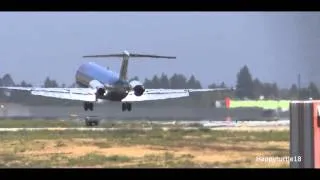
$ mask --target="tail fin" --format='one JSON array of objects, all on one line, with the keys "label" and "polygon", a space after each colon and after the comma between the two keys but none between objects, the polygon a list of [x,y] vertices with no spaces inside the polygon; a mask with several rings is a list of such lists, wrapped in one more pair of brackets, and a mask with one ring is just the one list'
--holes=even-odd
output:
[{"label": "tail fin", "polygon": [[82,56],[85,58],[91,57],[95,58],[112,57],[120,57],[124,58],[122,60],[120,71],[120,77],[122,80],[126,80],[128,79],[127,74],[128,64],[129,58],[161,58],[172,59],[176,59],[176,57],[172,56],[164,56],[154,55],[144,54],[130,53],[127,51],[122,52],[124,53],[115,54],[97,55],[92,55]]}]

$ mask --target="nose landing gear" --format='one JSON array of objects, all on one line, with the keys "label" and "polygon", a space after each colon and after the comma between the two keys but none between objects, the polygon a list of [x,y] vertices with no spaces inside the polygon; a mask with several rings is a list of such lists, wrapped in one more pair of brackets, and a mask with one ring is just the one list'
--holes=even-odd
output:
[{"label": "nose landing gear", "polygon": [[99,124],[100,119],[98,117],[94,116],[89,116],[85,118],[85,122],[86,126],[98,126]]}]

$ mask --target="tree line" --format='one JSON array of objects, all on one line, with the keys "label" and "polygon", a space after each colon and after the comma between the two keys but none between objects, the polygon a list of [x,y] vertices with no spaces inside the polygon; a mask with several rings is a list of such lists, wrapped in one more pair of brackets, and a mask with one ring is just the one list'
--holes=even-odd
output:
[{"label": "tree line", "polygon": [[248,67],[244,65],[237,74],[237,79],[235,97],[242,99],[246,98],[251,99],[259,99],[263,97],[265,99],[286,99],[290,100],[303,99],[308,99],[310,98],[319,100],[320,96],[318,88],[314,82],[309,82],[309,85],[306,87],[302,87],[298,88],[297,84],[293,83],[290,88],[279,88],[276,82],[261,82],[258,78],[254,78],[250,72]]},{"label": "tree line", "polygon": [[[308,87],[298,88],[297,84],[293,83],[290,88],[279,88],[276,82],[264,82],[260,81],[257,77],[253,77],[248,67],[246,65],[241,68],[237,74],[236,80],[236,90],[234,94],[230,95],[232,98],[241,99],[291,99],[289,100],[298,99],[309,99],[307,98],[319,99],[320,97],[319,91],[314,82],[310,82]],[[181,89],[188,88],[192,89],[205,88],[220,88],[229,87],[223,82],[216,82],[211,84],[207,87],[204,87],[199,80],[198,81],[194,75],[187,77],[185,75],[176,73],[170,77],[163,72],[160,76],[156,75],[149,79],[147,78],[142,81],[146,88],[151,88],[155,89],[159,88],[174,89]],[[15,83],[10,74],[5,74],[0,80],[0,86],[13,86],[32,87],[32,85],[25,80],[19,83]],[[50,77],[46,77],[44,83],[42,87],[50,88],[63,87],[75,87],[75,83],[68,86],[64,84],[60,84],[55,80],[51,79]],[[0,93],[0,99],[7,98],[7,100],[17,101],[23,99],[29,98],[22,92],[12,92],[16,95],[9,98],[2,95],[5,93]],[[140,80],[137,76],[129,80]],[[41,96],[39,101],[46,101]]]}]

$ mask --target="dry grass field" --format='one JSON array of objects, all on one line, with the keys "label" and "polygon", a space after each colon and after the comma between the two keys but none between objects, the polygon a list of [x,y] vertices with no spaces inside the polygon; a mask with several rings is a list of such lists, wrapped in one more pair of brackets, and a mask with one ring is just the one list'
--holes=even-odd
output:
[{"label": "dry grass field", "polygon": [[[201,128],[198,130],[185,130],[177,129],[164,131],[157,127],[150,131],[135,130],[107,131],[77,131],[73,130],[61,131],[29,131],[7,132],[0,132],[0,167],[96,167],[100,168],[117,167],[123,168],[136,167],[156,167],[161,168],[166,167],[170,168],[181,167],[187,168],[198,167],[209,168],[213,167],[220,168],[235,168],[239,167],[248,168],[260,167],[265,168],[285,168],[289,167],[289,162],[260,162],[255,159],[260,156],[262,157],[289,156],[289,130],[276,131],[271,129],[267,131],[248,131],[210,130]],[[22,127],[21,123],[25,123],[23,127],[30,127],[27,121],[1,121],[0,127]],[[30,123],[44,126],[57,127],[69,127],[70,122],[50,122],[49,125],[39,121],[38,123],[30,121]],[[132,127],[137,125],[127,123],[124,127]],[[101,126],[110,126],[105,124]]]}]

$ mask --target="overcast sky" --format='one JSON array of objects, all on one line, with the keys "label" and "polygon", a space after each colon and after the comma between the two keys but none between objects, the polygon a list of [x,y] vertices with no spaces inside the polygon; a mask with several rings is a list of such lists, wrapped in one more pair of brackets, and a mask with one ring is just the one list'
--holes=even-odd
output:
[{"label": "overcast sky", "polygon": [[19,12],[1,12],[0,17],[0,77],[9,72],[17,83],[24,80],[35,85],[42,84],[46,75],[68,85],[74,82],[74,76],[78,66],[87,61],[94,61],[118,72],[120,68],[120,61],[116,59],[83,59],[82,55],[93,54],[117,53],[126,50],[130,52],[177,56],[177,60],[157,59],[137,60],[129,62],[129,76],[137,75],[142,79],[151,77],[155,74],[159,75],[164,72],[171,76],[174,72],[184,74],[189,77],[192,73],[206,86],[214,82],[224,81],[227,85],[235,85],[236,75],[241,66],[248,65],[254,77],[257,77],[263,81],[276,82],[281,86],[289,86],[296,81],[298,72],[302,75],[303,83],[312,80],[320,79],[319,59],[320,51],[320,14],[311,12],[300,13],[296,12],[236,12],[178,13],[168,12],[156,13],[86,12]]}]

